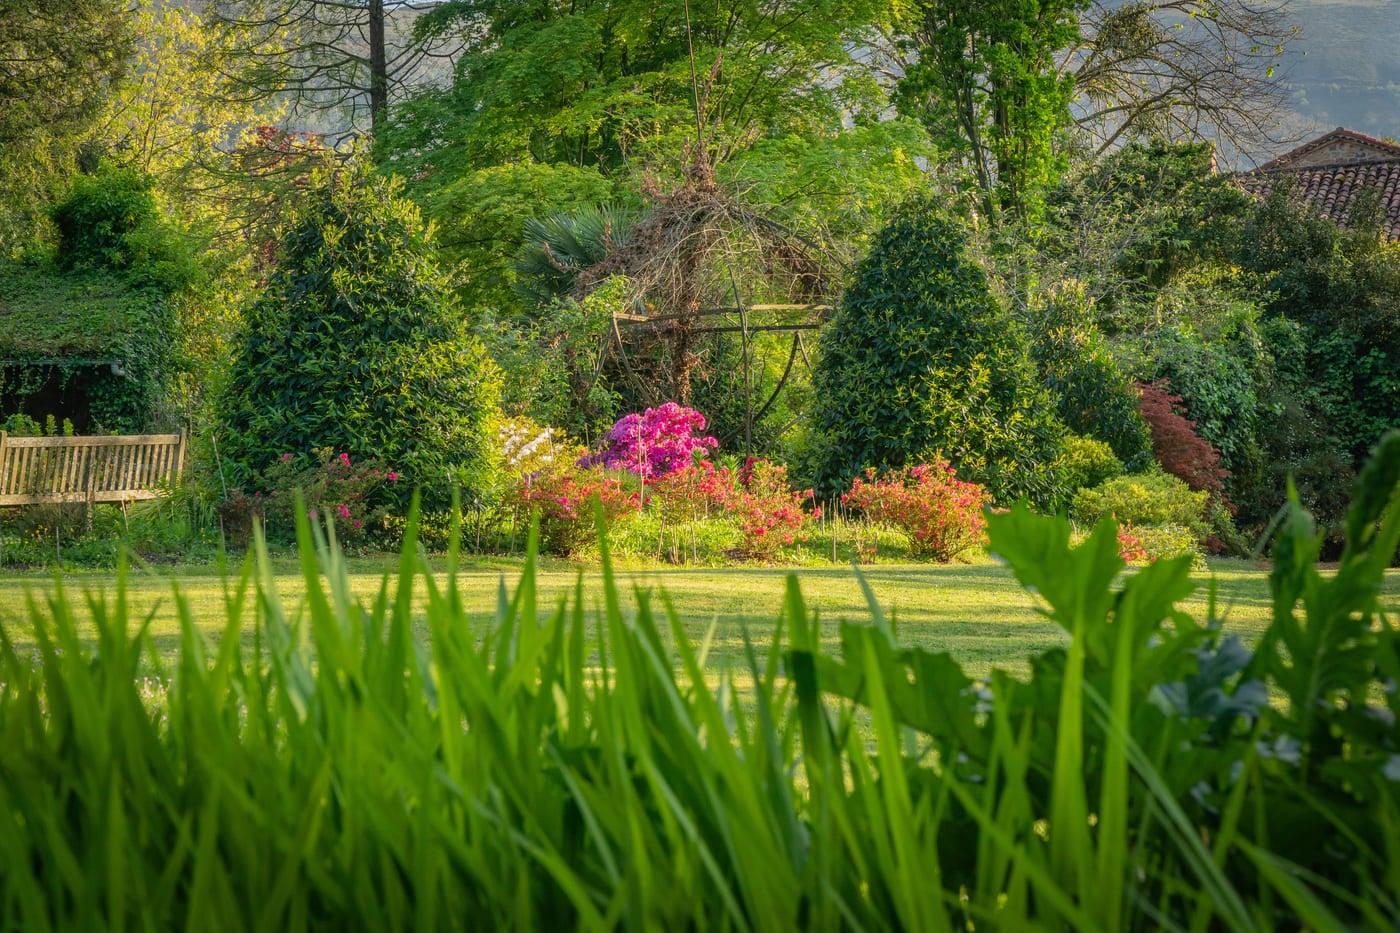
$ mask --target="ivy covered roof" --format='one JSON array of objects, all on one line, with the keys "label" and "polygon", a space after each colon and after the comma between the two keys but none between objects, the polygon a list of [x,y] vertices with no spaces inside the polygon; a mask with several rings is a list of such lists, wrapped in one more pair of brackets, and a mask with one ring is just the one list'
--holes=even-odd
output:
[{"label": "ivy covered roof", "polygon": [[112,273],[62,273],[27,264],[0,261],[0,360],[29,360],[89,358],[99,361],[126,358],[138,347],[143,332],[153,325],[165,298],[151,289],[134,288]]}]

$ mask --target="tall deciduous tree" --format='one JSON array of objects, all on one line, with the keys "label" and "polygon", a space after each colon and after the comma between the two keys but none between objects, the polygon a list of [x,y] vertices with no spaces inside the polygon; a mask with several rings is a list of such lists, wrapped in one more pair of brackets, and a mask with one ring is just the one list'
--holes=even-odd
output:
[{"label": "tall deciduous tree", "polygon": [[567,4],[544,4],[523,0],[449,0],[425,17],[419,33],[458,37],[466,44],[451,89],[422,95],[400,118],[395,147],[412,164],[430,163],[434,169],[471,168],[519,161],[617,168],[625,162],[657,156],[675,159],[685,141],[697,136],[697,109],[704,110],[705,136],[716,164],[765,136],[794,131],[836,131],[844,113],[873,114],[884,104],[862,67],[852,60],[850,38],[875,15],[871,0],[783,0],[759,5],[743,0],[688,4],[679,0],[581,0]]},{"label": "tall deciduous tree", "polygon": [[[465,299],[479,306],[508,310],[518,305],[510,289],[515,272],[499,260],[519,248],[524,219],[609,201],[635,206],[674,188],[701,135],[706,157],[721,185],[800,202],[803,194],[840,188],[840,205],[864,221],[871,191],[912,184],[921,135],[904,122],[880,132],[871,128],[887,108],[887,98],[852,54],[851,37],[876,14],[871,0],[785,0],[760,6],[741,0],[687,5],[681,0],[582,0],[566,5],[507,0],[451,0],[422,18],[421,31],[466,42],[451,87],[426,90],[395,111],[379,150],[388,165],[414,179],[412,188],[444,231],[444,242],[467,262]],[[865,157],[893,140],[902,151]],[[826,169],[839,161],[843,175],[834,183]]]},{"label": "tall deciduous tree", "polygon": [[457,42],[443,43],[432,34],[414,31],[418,15],[436,4],[395,0],[216,0],[210,5],[215,18],[245,34],[245,59],[258,67],[239,76],[245,96],[256,98],[277,94],[287,97],[303,117],[321,121],[320,131],[340,139],[381,131],[393,100],[402,99],[433,57],[451,57]]},{"label": "tall deciduous tree", "polygon": [[42,218],[47,204],[64,186],[85,131],[99,112],[110,88],[123,72],[132,46],[120,3],[109,0],[47,0],[41,4],[22,0],[0,0],[0,253],[31,237]]},{"label": "tall deciduous tree", "polygon": [[1073,75],[1075,89],[1074,120],[1099,155],[1129,139],[1153,136],[1176,140],[1208,140],[1232,154],[1246,153],[1285,137],[1286,100],[1282,66],[1290,45],[1300,35],[1278,0],[1093,0],[1080,18],[1080,38],[1063,52],[1064,65]]},{"label": "tall deciduous tree", "polygon": [[906,65],[897,94],[902,111],[924,120],[935,140],[963,157],[977,180],[984,212],[995,220],[1003,211],[1018,215],[1035,214],[1042,191],[1058,177],[1064,159],[1057,153],[1056,136],[1070,123],[1069,104],[1073,96],[1074,78],[1061,67],[1059,52],[1078,38],[1078,14],[1086,0],[922,0],[913,5],[903,24],[916,58]]},{"label": "tall deciduous tree", "polygon": [[936,140],[963,157],[975,181],[985,213],[1035,214],[1041,190],[1057,180],[1071,148],[1099,157],[1134,140],[1208,141],[1232,156],[1284,138],[1285,99],[1281,65],[1298,30],[1288,23],[1282,0],[916,0],[891,24],[895,38],[872,44],[867,62],[897,88],[901,108],[925,121]]}]

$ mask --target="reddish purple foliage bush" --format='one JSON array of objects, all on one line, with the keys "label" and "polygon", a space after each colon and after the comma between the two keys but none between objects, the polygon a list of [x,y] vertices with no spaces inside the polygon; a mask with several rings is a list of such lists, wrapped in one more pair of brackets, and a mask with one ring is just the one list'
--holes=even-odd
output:
[{"label": "reddish purple foliage bush", "polygon": [[1140,411],[1150,430],[1154,456],[1164,470],[1186,482],[1192,489],[1205,491],[1233,512],[1233,507],[1225,497],[1223,480],[1231,474],[1220,465],[1220,453],[1195,431],[1195,422],[1186,418],[1182,398],[1169,392],[1170,384],[1166,379],[1149,383],[1139,383]]}]

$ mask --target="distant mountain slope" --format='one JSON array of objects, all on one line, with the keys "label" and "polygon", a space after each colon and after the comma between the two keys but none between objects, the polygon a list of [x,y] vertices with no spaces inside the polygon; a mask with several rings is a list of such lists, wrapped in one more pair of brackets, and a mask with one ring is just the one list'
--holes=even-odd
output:
[{"label": "distant mountain slope", "polygon": [[[1298,51],[1286,65],[1292,107],[1297,114],[1299,130],[1307,137],[1340,126],[1378,137],[1400,137],[1400,0],[1294,0],[1289,9],[1290,18],[1301,28],[1302,38],[1296,45]],[[1258,154],[1260,161],[1279,152]]]}]

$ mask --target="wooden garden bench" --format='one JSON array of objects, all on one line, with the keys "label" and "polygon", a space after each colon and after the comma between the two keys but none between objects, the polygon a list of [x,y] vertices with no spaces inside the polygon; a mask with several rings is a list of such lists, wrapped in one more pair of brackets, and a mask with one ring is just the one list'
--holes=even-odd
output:
[{"label": "wooden garden bench", "polygon": [[0,507],[57,503],[123,502],[154,498],[179,482],[184,464],[185,434],[61,437],[11,437],[0,431]]}]

